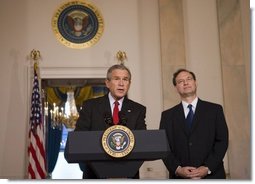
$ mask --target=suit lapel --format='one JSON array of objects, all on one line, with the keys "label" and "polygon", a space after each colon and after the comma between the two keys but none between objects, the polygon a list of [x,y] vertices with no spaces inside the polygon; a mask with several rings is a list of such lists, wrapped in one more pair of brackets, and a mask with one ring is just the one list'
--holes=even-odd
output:
[{"label": "suit lapel", "polygon": [[125,123],[127,123],[127,127],[133,127],[129,124],[133,122],[129,121],[132,119],[132,110],[133,110],[131,106],[130,107],[130,102],[128,98],[126,96],[123,101],[121,112],[123,113],[126,118],[127,122]]},{"label": "suit lapel", "polygon": [[101,108],[102,106],[101,110],[103,110],[103,111],[111,113],[111,105],[109,101],[108,95],[105,95],[102,100]]},{"label": "suit lapel", "polygon": [[181,127],[181,128],[187,136],[190,134],[190,131],[186,123],[184,111],[182,104],[181,102],[177,107],[176,115],[177,121],[175,122],[179,122],[179,123]]},{"label": "suit lapel", "polygon": [[105,121],[106,116],[112,116],[111,107],[109,100],[108,95],[107,95],[103,96],[101,103],[98,105],[99,110],[98,114],[102,114],[104,117],[104,121],[103,123],[105,124],[105,128],[109,128],[108,127]]}]

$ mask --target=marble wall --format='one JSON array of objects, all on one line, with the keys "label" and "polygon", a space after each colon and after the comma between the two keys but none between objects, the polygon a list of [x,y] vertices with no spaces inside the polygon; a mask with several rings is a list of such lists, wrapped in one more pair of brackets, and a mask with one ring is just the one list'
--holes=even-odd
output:
[{"label": "marble wall", "polygon": [[184,29],[183,10],[182,1],[178,0],[159,0],[160,18],[161,52],[161,63],[163,90],[163,105],[164,109],[165,109],[179,102],[179,97],[172,85],[171,81],[172,75],[178,68],[185,68],[186,64],[185,45]]},{"label": "marble wall", "polygon": [[[230,177],[234,179],[247,179],[251,178],[251,134],[250,97],[250,62],[249,55],[250,48],[245,38],[246,35],[250,35],[249,28],[249,24],[243,24],[244,20],[250,21],[248,1],[234,0],[217,0],[217,4],[219,28],[220,41],[221,63],[223,79],[223,87],[225,112],[229,128],[229,150],[228,148]],[[246,20],[241,18],[246,15]]]}]

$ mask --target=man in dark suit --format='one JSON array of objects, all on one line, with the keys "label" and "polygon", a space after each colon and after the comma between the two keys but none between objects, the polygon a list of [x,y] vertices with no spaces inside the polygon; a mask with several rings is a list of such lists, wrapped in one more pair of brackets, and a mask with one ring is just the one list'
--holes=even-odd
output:
[{"label": "man in dark suit", "polygon": [[163,160],[169,172],[169,178],[190,179],[225,179],[226,177],[223,162],[224,156],[228,147],[228,128],[225,119],[222,106],[214,103],[204,101],[198,98],[196,92],[197,87],[195,74],[192,72],[185,69],[179,69],[173,76],[173,83],[181,98],[181,103],[161,113],[160,129],[165,129],[169,143],[170,149],[170,153],[167,158]]},{"label": "man in dark suit", "polygon": [[[118,65],[114,65],[108,69],[106,78],[105,82],[106,86],[109,90],[109,93],[105,96],[87,100],[83,104],[82,109],[79,113],[79,118],[77,121],[75,131],[99,131],[106,130],[112,123],[112,115],[114,110],[115,102],[118,101],[118,108],[120,112],[119,120],[117,120],[117,123],[122,123],[130,129],[146,129],[145,119],[146,111],[146,107],[142,105],[127,98],[127,94],[130,87],[131,81],[131,72],[127,67],[122,64]],[[97,177],[91,168],[87,164],[83,164],[83,178],[88,179],[96,179]],[[134,178],[139,179],[139,171]]]}]

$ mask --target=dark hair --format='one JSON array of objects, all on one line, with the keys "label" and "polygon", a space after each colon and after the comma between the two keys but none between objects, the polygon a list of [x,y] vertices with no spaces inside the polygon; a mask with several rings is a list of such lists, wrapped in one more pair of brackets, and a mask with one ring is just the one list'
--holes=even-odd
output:
[{"label": "dark hair", "polygon": [[173,75],[172,82],[175,87],[176,85],[176,78],[179,74],[179,73],[183,72],[187,72],[191,74],[194,80],[196,81],[196,77],[194,73],[186,69],[185,69],[181,68],[183,69],[178,69]]},{"label": "dark hair", "polygon": [[115,65],[114,65],[109,68],[107,72],[107,77],[106,75],[107,80],[110,80],[111,78],[112,71],[116,69],[125,70],[128,72],[129,76],[129,80],[131,80],[131,73],[129,69],[123,64],[117,64]]}]

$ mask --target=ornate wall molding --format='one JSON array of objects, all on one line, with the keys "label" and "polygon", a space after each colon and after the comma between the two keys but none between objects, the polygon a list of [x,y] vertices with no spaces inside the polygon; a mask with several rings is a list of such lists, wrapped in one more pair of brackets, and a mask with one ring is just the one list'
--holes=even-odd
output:
[{"label": "ornate wall molding", "polygon": [[43,79],[54,78],[105,78],[106,76],[106,72],[108,68],[108,67],[68,67],[40,67],[40,77]]}]

